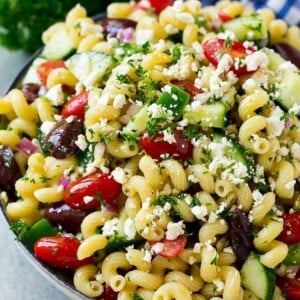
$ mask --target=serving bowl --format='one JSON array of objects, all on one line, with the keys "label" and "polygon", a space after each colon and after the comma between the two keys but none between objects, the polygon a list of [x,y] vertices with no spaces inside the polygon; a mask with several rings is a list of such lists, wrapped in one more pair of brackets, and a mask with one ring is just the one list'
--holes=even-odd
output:
[{"label": "serving bowl", "polygon": [[[25,246],[22,242],[17,239],[17,234],[10,229],[10,222],[8,218],[5,213],[5,205],[0,196],[0,218],[2,219],[4,226],[3,231],[7,232],[14,241],[14,245],[15,244],[23,257],[52,285],[60,291],[69,298],[73,300],[86,300],[91,299],[74,288],[72,281],[72,274],[65,271],[61,271],[43,263],[37,259],[31,250]],[[11,89],[21,86],[20,85],[22,81],[33,61],[40,55],[43,49],[38,49],[35,53],[30,56],[18,72],[15,77],[9,85],[6,91],[7,94]],[[92,18],[96,21],[99,21],[105,17],[105,13],[99,13]]]}]

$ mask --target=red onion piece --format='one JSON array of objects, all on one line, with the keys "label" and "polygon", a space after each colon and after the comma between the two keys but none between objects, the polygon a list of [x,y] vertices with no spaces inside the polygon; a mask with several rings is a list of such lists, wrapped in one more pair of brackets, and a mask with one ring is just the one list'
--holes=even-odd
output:
[{"label": "red onion piece", "polygon": [[17,146],[17,148],[21,151],[26,155],[28,156],[37,151],[38,147],[31,142],[30,140],[25,137],[21,139]]},{"label": "red onion piece", "polygon": [[63,176],[62,176],[59,181],[58,184],[58,185],[62,185],[64,188],[65,190],[69,184],[69,179],[67,177]]},{"label": "red onion piece", "polygon": [[292,120],[288,118],[289,119],[286,119],[284,127],[287,128],[289,128],[291,126],[292,122]]},{"label": "red onion piece", "polygon": [[119,213],[119,208],[117,204],[118,203],[107,203],[106,206],[107,211],[111,213]]},{"label": "red onion piece", "polygon": [[127,27],[129,28],[121,29],[120,29],[118,33],[118,37],[121,43],[122,42],[133,42],[134,40],[134,35],[133,28],[131,27]]}]

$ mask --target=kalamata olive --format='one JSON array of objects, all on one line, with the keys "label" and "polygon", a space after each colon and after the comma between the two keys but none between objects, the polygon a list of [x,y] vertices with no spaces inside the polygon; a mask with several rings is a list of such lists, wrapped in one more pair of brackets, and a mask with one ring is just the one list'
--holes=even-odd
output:
[{"label": "kalamata olive", "polygon": [[16,181],[21,175],[20,170],[16,162],[12,149],[8,146],[0,145],[0,187],[4,189],[5,191],[9,192],[13,192],[14,190],[14,186]]},{"label": "kalamata olive", "polygon": [[44,213],[44,217],[50,222],[56,225],[60,225],[65,231],[72,233],[76,233],[80,231],[80,226],[82,222],[82,221],[87,214],[87,212],[76,209],[71,208],[70,206],[62,202],[58,202],[60,203],[55,204],[51,207],[46,209]]},{"label": "kalamata olive", "polygon": [[44,140],[45,144],[44,148],[51,153],[51,155],[57,158],[65,158],[72,155],[76,152],[78,148],[75,142],[76,142],[78,135],[83,133],[83,123],[73,116],[66,119],[60,120],[54,127],[46,136]]},{"label": "kalamata olive", "polygon": [[32,103],[40,94],[39,93],[41,86],[40,84],[32,83],[27,83],[23,85],[22,90],[26,99],[28,103]]},{"label": "kalamata olive", "polygon": [[239,209],[235,209],[233,213],[232,217],[228,219],[229,225],[229,235],[237,260],[236,262],[238,266],[241,266],[248,256],[250,252],[253,248],[253,235],[251,237],[252,227],[245,213]]},{"label": "kalamata olive", "polygon": [[286,43],[278,43],[274,45],[275,50],[284,58],[289,61],[290,61],[294,64],[299,68],[300,68],[300,51],[291,45]]},{"label": "kalamata olive", "polygon": [[134,21],[129,19],[119,18],[105,18],[100,21],[100,23],[104,30],[103,32],[105,37],[109,36],[112,37],[117,37],[120,30],[123,29],[131,27],[131,28],[135,28],[137,23]]}]

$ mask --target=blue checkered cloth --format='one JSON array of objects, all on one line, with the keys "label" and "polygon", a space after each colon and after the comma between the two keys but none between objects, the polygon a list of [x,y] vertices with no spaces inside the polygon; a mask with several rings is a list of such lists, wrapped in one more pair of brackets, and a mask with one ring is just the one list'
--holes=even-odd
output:
[{"label": "blue checkered cloth", "polygon": [[[277,18],[283,19],[290,25],[300,25],[300,0],[266,0],[268,1],[262,0],[251,0],[253,1],[242,0],[241,2],[245,5],[251,6],[255,8],[256,9],[264,8],[265,7],[272,9],[276,14]],[[203,5],[203,6],[208,5],[212,5],[218,1],[212,0],[203,0],[201,1]]]}]

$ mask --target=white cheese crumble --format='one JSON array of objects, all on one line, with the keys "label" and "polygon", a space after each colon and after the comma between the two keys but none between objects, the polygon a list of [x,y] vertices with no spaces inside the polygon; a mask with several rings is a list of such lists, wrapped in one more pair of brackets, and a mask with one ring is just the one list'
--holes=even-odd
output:
[{"label": "white cheese crumble", "polygon": [[293,180],[289,181],[286,185],[285,183],[285,188],[288,190],[292,190],[293,189],[295,184],[296,184],[296,180]]},{"label": "white cheese crumble", "polygon": [[118,218],[113,218],[113,219],[106,221],[103,227],[102,228],[102,234],[105,236],[110,236],[114,234],[116,231],[117,233]]},{"label": "white cheese crumble", "polygon": [[92,196],[85,196],[83,197],[83,201],[86,205],[87,204],[94,200],[94,197]]},{"label": "white cheese crumble", "polygon": [[216,287],[217,292],[222,292],[224,288],[224,282],[219,279],[215,279],[212,281],[213,283]]},{"label": "white cheese crumble", "polygon": [[128,239],[130,240],[135,238],[136,234],[136,229],[134,220],[130,218],[127,218],[124,223],[124,232]]},{"label": "white cheese crumble", "polygon": [[269,135],[274,136],[280,136],[282,133],[285,127],[285,120],[282,118],[284,114],[284,112],[277,106],[272,112],[268,118],[267,117],[268,130],[271,134]]},{"label": "white cheese crumble", "polygon": [[40,129],[43,134],[46,135],[53,129],[56,123],[57,122],[45,121],[44,121],[41,126]]},{"label": "white cheese crumble", "polygon": [[155,243],[152,247],[153,248],[151,248],[154,253],[157,254],[158,254],[164,250],[164,243],[157,242],[159,243]]},{"label": "white cheese crumble", "polygon": [[154,31],[151,29],[137,29],[135,35],[136,43],[140,45],[141,45],[149,41],[153,40],[154,36]]},{"label": "white cheese crumble", "polygon": [[113,107],[117,109],[122,109],[123,107],[126,103],[126,99],[125,95],[121,94],[119,94],[115,96],[113,102]]},{"label": "white cheese crumble", "polygon": [[193,251],[194,253],[198,253],[199,254],[201,250],[202,244],[198,242],[194,244]]},{"label": "white cheese crumble", "polygon": [[176,223],[172,222],[169,222],[167,226],[166,239],[169,240],[174,240],[181,235],[184,234],[184,230],[185,226],[183,222],[183,220],[180,221]]},{"label": "white cheese crumble", "polygon": [[120,167],[116,167],[111,173],[111,174],[116,182],[121,183],[119,184],[124,184],[126,181],[126,175],[124,169],[123,169]]},{"label": "white cheese crumble", "polygon": [[45,95],[46,98],[50,100],[50,101],[53,105],[54,106],[60,106],[64,104],[64,94],[62,89],[62,85],[61,84],[57,84],[55,85],[49,89]]},{"label": "white cheese crumble", "polygon": [[199,206],[195,206],[191,208],[191,211],[196,218],[203,221],[206,221],[205,217],[207,216],[208,212],[207,207],[203,205]]},{"label": "white cheese crumble", "polygon": [[149,262],[151,262],[152,258],[151,252],[148,250],[144,250],[145,256],[144,254],[143,260]]},{"label": "white cheese crumble", "polygon": [[260,51],[257,51],[245,57],[245,64],[247,68],[247,71],[253,71],[257,70],[260,67],[267,67],[269,63],[269,61],[268,57],[264,52]]},{"label": "white cheese crumble", "polygon": [[78,147],[79,149],[83,151],[86,150],[86,149],[88,145],[88,144],[85,138],[85,135],[81,134],[80,133],[77,137],[77,141],[76,139],[75,143]]},{"label": "white cheese crumble", "polygon": [[292,156],[294,157],[292,158],[299,159],[300,159],[300,147],[299,143],[293,143],[290,148]]}]

